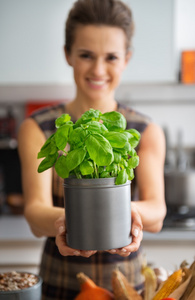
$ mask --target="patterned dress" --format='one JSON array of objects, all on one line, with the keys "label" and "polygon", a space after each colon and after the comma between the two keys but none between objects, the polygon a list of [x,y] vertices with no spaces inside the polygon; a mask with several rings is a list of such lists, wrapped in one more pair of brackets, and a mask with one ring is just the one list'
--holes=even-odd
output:
[{"label": "patterned dress", "polygon": [[[43,292],[42,300],[62,300],[74,299],[80,290],[78,282],[76,278],[76,274],[82,271],[87,275],[98,285],[106,288],[112,291],[111,284],[111,275],[113,270],[117,267],[124,273],[127,278],[134,286],[138,290],[143,287],[143,278],[141,274],[142,255],[141,248],[136,252],[132,253],[127,257],[122,257],[118,255],[100,251],[88,258],[73,256],[64,257],[60,254],[56,245],[55,244],[55,238],[50,237],[46,239],[40,267],[40,274],[43,279]],[[36,111],[31,117],[36,121],[47,138],[53,133],[55,132],[55,119],[63,113],[66,113],[66,105],[62,102],[61,104]],[[118,106],[117,110],[123,114],[127,121],[127,128],[136,128],[141,134],[150,122],[149,118],[137,112],[122,104],[118,103]],[[63,179],[58,177],[53,167],[53,184],[52,188],[53,192],[53,205],[59,207],[64,207]],[[136,179],[133,179],[131,186],[131,190],[132,202],[136,197]]]}]

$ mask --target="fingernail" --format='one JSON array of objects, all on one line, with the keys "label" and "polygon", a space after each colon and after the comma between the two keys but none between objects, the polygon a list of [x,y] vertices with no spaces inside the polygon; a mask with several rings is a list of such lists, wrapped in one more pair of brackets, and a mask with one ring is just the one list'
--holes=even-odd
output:
[{"label": "fingernail", "polygon": [[77,256],[81,253],[78,251],[74,251],[73,254]]},{"label": "fingernail", "polygon": [[62,234],[65,230],[64,226],[60,226],[58,230],[59,234]]},{"label": "fingernail", "polygon": [[88,250],[90,251],[85,251],[85,255],[89,255],[88,256],[92,254],[92,251]]},{"label": "fingernail", "polygon": [[137,228],[133,230],[133,235],[136,237],[138,237],[139,231]]},{"label": "fingernail", "polygon": [[115,249],[111,249],[110,252],[112,253],[116,253],[116,250]]},{"label": "fingernail", "polygon": [[120,250],[125,253],[127,252],[127,250],[123,248]]}]

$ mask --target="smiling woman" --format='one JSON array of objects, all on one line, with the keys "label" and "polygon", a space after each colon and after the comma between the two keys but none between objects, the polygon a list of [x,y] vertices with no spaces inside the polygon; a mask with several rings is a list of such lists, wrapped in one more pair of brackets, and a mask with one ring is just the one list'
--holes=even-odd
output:
[{"label": "smiling woman", "polygon": [[[156,232],[161,229],[166,210],[164,198],[164,172],[165,144],[162,130],[155,124],[151,122],[150,118],[122,105],[115,100],[115,90],[120,82],[121,76],[131,56],[129,48],[133,31],[133,23],[131,9],[121,1],[115,0],[76,0],[68,16],[66,27],[65,55],[68,63],[73,69],[76,86],[76,94],[73,100],[68,103],[61,103],[48,108],[37,111],[24,121],[19,131],[19,150],[22,167],[22,176],[25,201],[25,215],[35,236],[48,236],[42,258],[40,269],[40,274],[43,279],[43,300],[60,299],[73,299],[79,291],[76,274],[82,271],[98,285],[111,290],[111,272],[120,264],[120,269],[136,289],[143,289],[143,278],[141,274],[142,256],[140,245],[144,231]],[[53,167],[44,172],[38,173],[37,170],[40,162],[37,158],[37,154],[47,139],[56,132],[55,120],[63,114],[69,115],[74,123],[86,112],[91,109],[100,112],[104,117],[114,111],[120,112],[127,121],[127,130],[134,128],[141,134],[140,142],[136,150],[138,154],[140,161],[135,173],[135,178],[132,183],[131,200],[131,234],[132,240],[128,245],[121,248],[111,249],[104,251],[74,249],[67,245],[66,236],[67,225],[65,220],[64,207],[63,181]],[[115,143],[120,134],[116,132],[117,138],[112,137],[108,144]],[[91,150],[90,138],[87,142],[87,147]],[[96,157],[99,165],[101,168],[100,157]],[[100,228],[100,222],[95,225]],[[79,150],[79,153],[83,154],[83,150]],[[83,171],[82,166],[78,172]],[[68,162],[69,167],[73,162]],[[61,146],[61,140],[57,140]],[[126,149],[124,144],[123,151]]]}]

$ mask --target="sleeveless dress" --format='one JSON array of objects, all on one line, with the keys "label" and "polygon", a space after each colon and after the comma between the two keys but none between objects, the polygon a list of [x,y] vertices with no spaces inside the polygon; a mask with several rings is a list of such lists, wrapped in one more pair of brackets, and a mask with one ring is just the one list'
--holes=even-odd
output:
[{"label": "sleeveless dress", "polygon": [[[55,244],[55,238],[51,237],[46,239],[40,266],[40,275],[43,279],[42,296],[42,300],[65,300],[74,299],[80,290],[80,287],[76,277],[77,272],[83,272],[88,276],[99,286],[112,290],[111,283],[111,275],[113,270],[118,267],[121,272],[127,277],[128,281],[132,283],[137,290],[143,289],[143,278],[141,274],[141,266],[143,261],[141,248],[136,252],[132,253],[127,257],[122,257],[116,254],[110,254],[106,252],[98,252],[89,258],[70,256],[65,257],[60,254],[56,245]],[[55,106],[48,107],[34,112],[31,116],[37,123],[47,138],[56,131],[55,124],[55,119],[63,113],[66,113],[66,104],[62,103]],[[127,106],[118,103],[117,111],[118,111],[124,115],[127,121],[127,128],[135,128],[141,133],[143,132],[151,120],[147,117],[133,110]],[[53,169],[53,180],[52,184],[53,198],[53,205],[59,207],[64,207],[63,179],[57,176],[54,167]],[[136,189],[136,179],[134,178],[131,185],[131,193],[132,201],[136,200],[137,196]]]}]

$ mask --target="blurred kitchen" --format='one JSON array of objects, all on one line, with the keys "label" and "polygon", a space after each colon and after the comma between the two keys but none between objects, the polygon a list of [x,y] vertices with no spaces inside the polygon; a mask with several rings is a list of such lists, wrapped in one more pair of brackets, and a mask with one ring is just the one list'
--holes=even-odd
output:
[{"label": "blurred kitchen", "polygon": [[[185,259],[193,260],[195,253],[195,116],[195,4],[195,0],[165,0],[161,1],[151,0],[125,0],[132,7],[136,26],[133,41],[132,58],[125,72],[120,86],[116,93],[117,99],[149,116],[164,129],[167,143],[167,149],[165,167],[165,192],[168,211],[162,232],[155,234],[144,233],[143,243],[148,260],[153,263],[160,264],[170,269]],[[20,174],[20,165],[17,153],[17,132],[20,124],[33,110],[56,101],[67,101],[74,96],[74,88],[71,74],[71,70],[65,62],[63,50],[64,36],[64,20],[74,0],[44,0],[40,1],[12,0],[0,0],[0,7],[0,271],[18,269],[37,271],[40,257],[41,249],[44,239],[38,239],[33,236],[23,216],[23,201]]]}]

